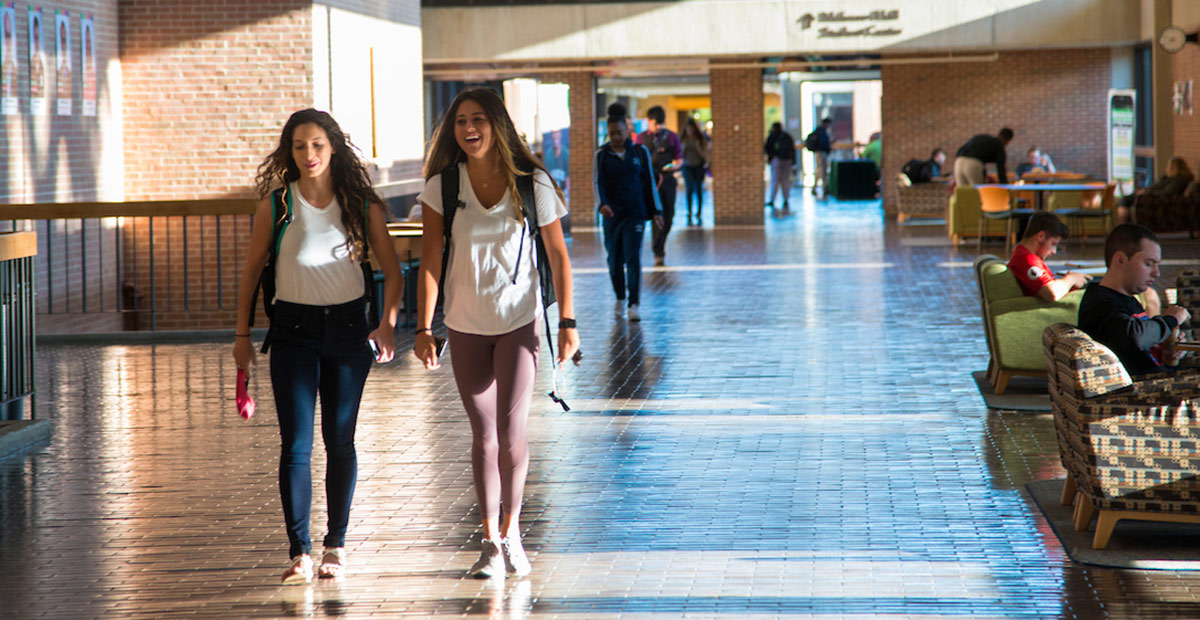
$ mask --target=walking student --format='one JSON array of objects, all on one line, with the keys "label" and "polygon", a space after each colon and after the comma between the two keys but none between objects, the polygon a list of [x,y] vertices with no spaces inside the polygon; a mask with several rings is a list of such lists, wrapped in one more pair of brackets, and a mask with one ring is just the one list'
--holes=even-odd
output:
[{"label": "walking student", "polygon": [[665,264],[665,243],[673,222],[677,188],[677,180],[674,172],[679,169],[683,155],[679,136],[665,126],[665,110],[660,106],[653,106],[647,112],[648,130],[638,135],[638,143],[646,147],[651,155],[652,165],[658,176],[657,183],[662,217],[654,222],[652,229],[652,248],[655,258],[655,264],[661,266]]},{"label": "walking student", "polygon": [[[482,554],[467,575],[480,578],[527,575],[532,569],[522,545],[519,518],[529,462],[526,428],[539,351],[538,322],[541,300],[534,239],[523,215],[519,186],[532,177],[536,221],[545,244],[559,306],[558,364],[570,359],[580,344],[575,325],[570,262],[559,219],[567,213],[562,196],[545,169],[524,144],[498,95],[482,87],[459,92],[435,131],[424,171],[426,185],[418,199],[424,207],[422,256],[418,282],[418,323],[414,353],[429,370],[439,367],[437,346],[431,330],[438,295],[444,243],[443,219],[453,210],[445,282],[444,321],[448,329],[454,377],[472,428],[472,469],[483,529]],[[443,205],[443,179],[457,175],[456,203]]]},{"label": "walking student", "polygon": [[641,321],[639,309],[640,297],[641,267],[640,255],[644,237],[645,221],[651,219],[660,226],[662,221],[649,150],[642,145],[633,144],[629,137],[627,122],[624,116],[610,116],[607,120],[609,141],[596,151],[594,162],[594,188],[601,217],[610,277],[616,297],[615,313],[619,317],[624,315],[626,306],[626,290],[628,290],[628,320]]},{"label": "walking student", "polygon": [[789,211],[789,197],[791,182],[791,172],[795,162],[795,144],[790,134],[784,131],[782,123],[776,121],[772,126],[763,146],[764,155],[768,158],[771,176],[770,199],[766,204],[775,210],[775,197],[782,189],[783,199],[783,211]]},{"label": "walking student", "polygon": [[[321,430],[327,454],[325,485],[328,505],[328,527],[319,574],[322,578],[342,577],[346,569],[345,541],[357,472],[354,437],[363,387],[373,359],[385,363],[393,358],[393,336],[401,288],[399,268],[387,230],[383,202],[373,189],[367,170],[333,117],[308,108],[293,114],[285,124],[277,147],[259,166],[256,183],[261,197],[240,283],[233,355],[238,368],[247,370],[257,363],[249,332],[256,288],[265,266],[273,275],[274,291],[264,286],[265,302],[274,309],[263,352],[270,352],[270,371],[281,437],[279,479],[291,564],[281,577],[284,584],[310,583],[314,573],[309,532],[312,489],[311,462],[316,400],[321,400]],[[371,271],[365,266],[369,248],[379,260],[385,279],[382,319],[377,328],[369,301]],[[380,353],[374,355],[367,340],[373,340]]]},{"label": "walking student", "polygon": [[685,190],[688,226],[693,224],[693,197],[695,201],[695,225],[701,225],[701,210],[703,202],[706,171],[709,156],[708,139],[694,118],[688,117],[680,138],[683,150],[683,165],[682,170],[685,183]]}]

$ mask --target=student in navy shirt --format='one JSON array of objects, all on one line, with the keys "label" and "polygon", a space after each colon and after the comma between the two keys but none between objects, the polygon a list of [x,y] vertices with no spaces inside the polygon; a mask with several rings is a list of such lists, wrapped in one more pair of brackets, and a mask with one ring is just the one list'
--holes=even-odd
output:
[{"label": "student in navy shirt", "polygon": [[644,237],[645,221],[652,218],[661,228],[662,222],[661,209],[649,152],[645,146],[633,144],[629,137],[627,119],[621,115],[607,118],[609,141],[596,151],[594,162],[594,184],[597,206],[600,211],[610,277],[617,298],[615,311],[618,316],[624,316],[626,295],[628,289],[628,320],[641,321],[639,312],[641,271],[640,255]]}]

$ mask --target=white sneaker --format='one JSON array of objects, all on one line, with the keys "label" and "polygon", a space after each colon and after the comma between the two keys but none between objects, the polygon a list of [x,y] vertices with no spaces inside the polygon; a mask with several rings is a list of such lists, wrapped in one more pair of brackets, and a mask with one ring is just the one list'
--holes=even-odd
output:
[{"label": "white sneaker", "polygon": [[524,551],[521,539],[518,537],[509,537],[501,539],[501,547],[506,567],[508,573],[518,576],[523,576],[528,575],[531,571],[531,565]]},{"label": "white sneaker", "polygon": [[616,300],[614,307],[614,315],[618,318],[624,318],[625,314],[625,300]]},{"label": "white sneaker", "polygon": [[498,576],[503,578],[506,568],[502,551],[498,543],[488,539],[482,541],[483,549],[480,557],[467,573],[469,577],[480,579],[486,579]]},{"label": "white sneaker", "polygon": [[641,319],[637,304],[633,304],[628,307],[628,319],[631,321],[641,321]]}]

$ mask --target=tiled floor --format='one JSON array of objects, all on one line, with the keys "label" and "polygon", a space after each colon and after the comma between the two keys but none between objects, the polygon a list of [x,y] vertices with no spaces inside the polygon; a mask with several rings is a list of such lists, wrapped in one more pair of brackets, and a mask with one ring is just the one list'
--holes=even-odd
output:
[{"label": "tiled floor", "polygon": [[[668,249],[668,267],[647,270],[641,325],[617,320],[595,232],[577,228],[572,249],[585,364],[566,373],[569,414],[539,395],[531,419],[533,463],[523,523],[535,573],[498,584],[461,578],[480,548],[468,460],[469,433],[448,368],[427,374],[407,356],[370,374],[358,436],[360,476],[348,547],[353,568],[345,582],[279,587],[287,549],[275,479],[278,440],[265,372],[254,381],[260,413],[247,424],[234,413],[228,344],[44,346],[39,350],[39,414],[55,423],[54,442],[41,453],[0,463],[0,618],[26,618],[504,617],[713,617],[1131,618],[1200,617],[1200,574],[1099,570],[1073,564],[1021,489],[1026,480],[1061,476],[1049,416],[986,410],[969,375],[987,364],[970,266],[974,248],[953,250],[937,227],[885,225],[877,202],[826,202],[795,196],[795,214],[768,218],[765,227],[679,228]],[[1196,244],[1176,238],[1165,242],[1167,259],[1195,257]],[[317,485],[313,518],[315,538],[324,534],[323,491]],[[1067,248],[1077,258],[1099,258],[1095,243]]]}]

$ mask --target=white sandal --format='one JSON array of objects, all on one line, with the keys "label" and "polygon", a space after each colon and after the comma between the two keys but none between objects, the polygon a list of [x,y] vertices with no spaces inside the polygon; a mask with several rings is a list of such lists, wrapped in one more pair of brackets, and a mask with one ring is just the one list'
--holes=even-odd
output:
[{"label": "white sandal", "polygon": [[309,554],[302,554],[292,559],[292,565],[282,574],[282,583],[285,585],[297,585],[310,583],[313,577],[313,561]]},{"label": "white sandal", "polygon": [[346,560],[346,554],[344,548],[340,547],[336,548],[325,548],[322,559],[322,563],[319,569],[319,577],[323,579],[340,578],[344,575]]}]

